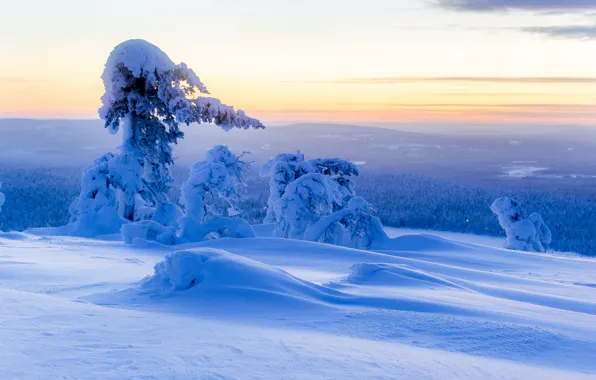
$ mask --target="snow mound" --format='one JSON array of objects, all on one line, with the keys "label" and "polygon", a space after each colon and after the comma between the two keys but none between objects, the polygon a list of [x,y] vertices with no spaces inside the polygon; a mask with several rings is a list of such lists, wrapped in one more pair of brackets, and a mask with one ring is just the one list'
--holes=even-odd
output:
[{"label": "snow mound", "polygon": [[322,304],[335,298],[340,292],[295,277],[283,270],[222,250],[211,248],[194,248],[167,255],[163,261],[157,263],[154,268],[154,274],[144,279],[141,285],[142,290],[157,295],[189,297],[205,301],[204,305],[214,306],[218,303],[227,303],[234,299],[234,307],[238,306],[237,302],[256,304],[265,304],[271,302],[277,307],[294,303]]},{"label": "snow mound", "polygon": [[392,264],[359,263],[351,266],[346,282],[356,284],[384,285],[408,287],[444,287],[462,289],[466,290],[463,287],[434,275],[412,268],[406,265]]},{"label": "snow mound", "polygon": [[378,248],[382,250],[409,251],[454,251],[469,250],[472,248],[466,244],[452,241],[435,235],[425,234],[406,234],[389,240]]}]

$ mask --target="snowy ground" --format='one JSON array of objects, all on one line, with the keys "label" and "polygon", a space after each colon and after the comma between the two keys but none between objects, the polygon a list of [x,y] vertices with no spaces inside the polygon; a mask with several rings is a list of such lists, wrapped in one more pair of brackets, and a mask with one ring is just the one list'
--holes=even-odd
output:
[{"label": "snowy ground", "polygon": [[[16,233],[0,233],[0,377],[10,379],[282,379],[456,379],[588,379],[596,376],[596,260],[512,252],[496,248],[502,240],[463,235],[404,234],[412,231],[389,230],[394,239],[390,250],[375,253],[306,242],[267,238],[236,240],[226,239],[170,248],[140,241],[131,247],[114,240],[92,240],[54,236],[42,237]],[[197,259],[189,273],[167,272],[185,281],[192,277],[187,290],[169,291],[162,276],[143,280],[167,254],[180,250]],[[260,235],[267,235],[267,228],[260,228]]]}]

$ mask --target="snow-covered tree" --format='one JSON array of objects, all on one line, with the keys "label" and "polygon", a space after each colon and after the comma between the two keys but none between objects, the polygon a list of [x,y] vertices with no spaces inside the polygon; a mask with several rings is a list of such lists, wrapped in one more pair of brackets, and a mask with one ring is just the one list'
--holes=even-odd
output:
[{"label": "snow-covered tree", "polygon": [[261,176],[265,177],[269,177],[270,194],[269,195],[267,212],[264,223],[274,223],[278,221],[281,210],[281,199],[285,192],[288,185],[305,174],[312,172],[313,170],[309,163],[304,160],[304,156],[299,150],[296,154],[290,153],[279,154],[265,164],[261,170]]},{"label": "snow-covered tree", "polygon": [[85,170],[81,184],[81,193],[71,205],[69,209],[71,216],[70,221],[67,228],[69,235],[89,237],[105,234],[117,233],[125,220],[119,216],[115,189],[112,185],[112,178],[110,175],[110,163],[114,158],[114,154],[108,153],[96,160]]},{"label": "snow-covered tree", "polygon": [[105,89],[99,114],[109,131],[114,134],[123,126],[123,141],[119,155],[110,171],[115,178],[114,185],[123,194],[119,197],[121,217],[134,222],[136,213],[138,193],[147,205],[158,208],[169,203],[168,192],[172,182],[169,167],[173,164],[172,147],[183,135],[179,124],[202,123],[214,123],[227,130],[234,128],[264,128],[260,121],[247,116],[243,111],[237,111],[214,98],[198,96],[209,92],[194,72],[183,63],[176,64],[160,49],[144,40],[129,40],[118,45],[109,56],[102,77]]},{"label": "snow-covered tree", "polygon": [[[546,233],[542,226],[546,227],[541,217],[537,214],[531,218],[537,221],[535,222],[525,218],[525,212],[522,207],[520,202],[511,198],[503,197],[494,201],[490,207],[494,214],[498,217],[499,223],[506,233],[507,238],[504,246],[506,249],[519,250],[533,252],[546,252],[541,240],[540,233],[544,233],[546,239],[550,240],[550,230]],[[543,232],[539,232],[536,227],[535,223],[538,224]]]},{"label": "snow-covered tree", "polygon": [[354,185],[352,178],[352,176],[359,176],[359,169],[354,163],[338,158],[321,158],[310,160],[309,162],[316,172],[320,173],[328,177],[337,183],[338,189],[342,195],[342,205],[337,205],[336,210],[346,205],[350,199],[355,196]]},{"label": "snow-covered tree", "polygon": [[182,186],[181,202],[185,209],[186,215],[180,219],[181,231],[181,236],[193,240],[197,240],[196,233],[198,226],[210,223],[213,217],[219,217],[228,218],[236,216],[240,213],[237,203],[239,199],[237,187],[244,184],[246,172],[251,165],[241,159],[247,152],[237,155],[231,152],[227,146],[219,145],[209,150],[206,154],[204,160],[196,163],[191,169],[190,177]]},{"label": "snow-covered tree", "polygon": [[307,229],[322,218],[331,215],[333,211],[334,204],[341,202],[341,195],[335,183],[329,178],[319,173],[309,173],[288,184],[282,197],[280,203],[280,208],[275,236],[280,237],[296,239],[303,239]]},{"label": "snow-covered tree", "polygon": [[304,155],[299,151],[295,154],[290,153],[280,154],[276,156],[263,166],[261,173],[262,176],[269,177],[270,192],[268,202],[267,214],[265,219],[265,223],[274,223],[278,221],[281,205],[281,200],[285,192],[288,185],[302,176],[309,173],[319,173],[325,175],[336,183],[339,191],[342,195],[334,205],[334,210],[340,209],[355,195],[354,190],[354,184],[350,177],[359,175],[358,167],[351,162],[338,158],[322,158],[309,160],[305,160]]},{"label": "snow-covered tree", "polygon": [[492,212],[497,216],[500,226],[506,231],[515,223],[524,219],[525,215],[525,212],[522,207],[520,202],[514,199],[506,197],[496,199],[490,206]]},{"label": "snow-covered tree", "polygon": [[[269,176],[270,193],[268,203],[266,223],[277,222],[276,236],[289,238],[313,240],[340,245],[364,245],[351,240],[359,233],[354,229],[363,224],[364,208],[370,211],[373,209],[364,207],[365,202],[344,211],[355,194],[352,177],[359,175],[358,167],[351,162],[338,158],[322,158],[305,160],[304,155],[299,152],[295,154],[279,154],[265,165],[261,172],[261,176]],[[345,242],[346,236],[350,241]],[[354,222],[363,219],[358,223]]]}]

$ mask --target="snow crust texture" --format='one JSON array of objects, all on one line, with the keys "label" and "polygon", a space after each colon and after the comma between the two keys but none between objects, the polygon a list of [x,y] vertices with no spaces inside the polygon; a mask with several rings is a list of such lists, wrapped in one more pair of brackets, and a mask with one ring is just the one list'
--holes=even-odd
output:
[{"label": "snow crust texture", "polygon": [[211,240],[172,247],[137,239],[131,246],[108,236],[101,240],[58,236],[52,230],[44,237],[22,233],[0,233],[0,371],[3,377],[18,379],[65,378],[115,379],[130,378],[165,379],[277,379],[281,378],[436,379],[590,379],[596,377],[596,260],[504,250],[499,239],[461,235],[409,234],[399,230],[387,230],[392,239],[380,250],[360,250],[308,241],[271,238],[275,225],[254,227],[259,238]]}]

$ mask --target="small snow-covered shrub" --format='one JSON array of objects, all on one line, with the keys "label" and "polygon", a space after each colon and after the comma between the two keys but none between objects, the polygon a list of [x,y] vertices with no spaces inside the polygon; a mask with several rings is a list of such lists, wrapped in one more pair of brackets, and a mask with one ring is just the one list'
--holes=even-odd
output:
[{"label": "small snow-covered shrub", "polygon": [[552,236],[550,231],[539,214],[533,213],[526,219],[524,211],[519,201],[511,198],[503,197],[494,201],[490,207],[494,214],[498,217],[499,223],[506,233],[507,238],[504,247],[508,249],[532,252],[545,252],[552,239]]},{"label": "small snow-covered shrub", "polygon": [[112,185],[112,180],[110,175],[109,164],[114,156],[109,152],[93,162],[85,171],[81,183],[81,190],[80,194],[71,205],[69,209],[71,216],[67,229],[69,235],[87,237],[92,237],[105,234],[119,233],[120,227],[127,221],[119,216],[115,190]]}]

